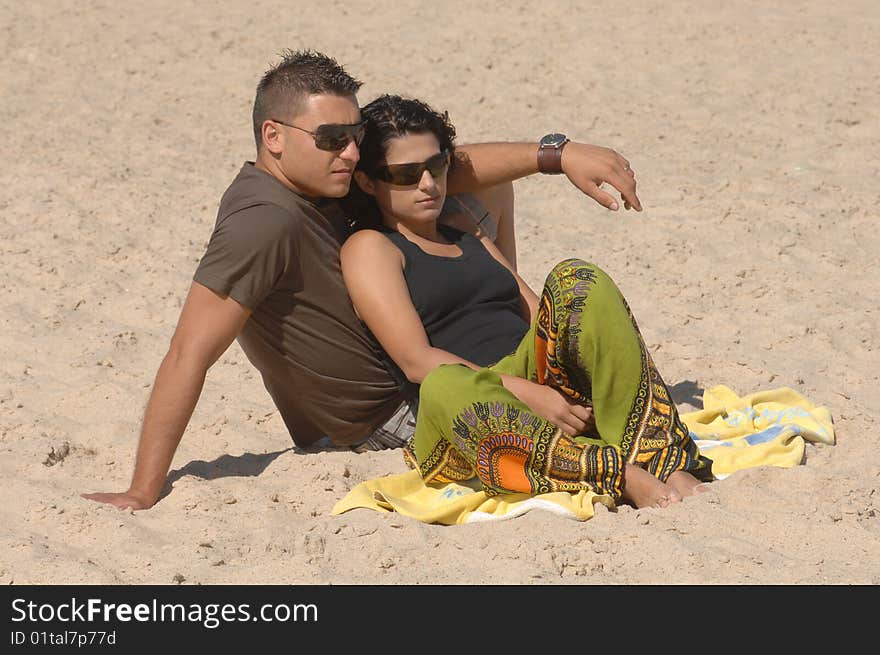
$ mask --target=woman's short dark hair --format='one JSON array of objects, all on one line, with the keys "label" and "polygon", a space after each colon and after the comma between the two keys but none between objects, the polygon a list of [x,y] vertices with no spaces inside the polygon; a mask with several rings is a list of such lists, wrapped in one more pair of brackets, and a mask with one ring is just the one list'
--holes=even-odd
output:
[{"label": "woman's short dark hair", "polygon": [[360,147],[360,160],[357,167],[371,177],[375,177],[377,168],[385,164],[385,157],[388,145],[392,140],[410,134],[420,134],[431,133],[436,137],[442,150],[446,150],[452,155],[454,150],[455,130],[448,117],[448,113],[439,113],[422,101],[394,95],[385,94],[377,98],[361,109],[362,118],[366,123],[365,135]]},{"label": "woman's short dark hair", "polygon": [[[441,114],[422,101],[388,94],[378,97],[361,109],[362,118],[365,122],[365,135],[359,148],[361,156],[356,169],[375,179],[378,167],[385,165],[387,148],[392,140],[410,134],[433,134],[437,139],[441,150],[447,150],[451,157],[451,167],[455,164],[454,151],[455,129],[449,119],[447,111]],[[356,183],[352,183],[349,193],[343,200],[343,205],[350,218],[350,222],[355,229],[381,227],[381,220],[374,199],[362,191]]]}]

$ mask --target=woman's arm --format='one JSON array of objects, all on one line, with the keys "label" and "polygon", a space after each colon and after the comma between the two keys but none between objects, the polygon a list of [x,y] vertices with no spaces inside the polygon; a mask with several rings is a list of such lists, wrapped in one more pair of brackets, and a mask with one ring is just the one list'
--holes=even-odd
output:
[{"label": "woman's arm", "polygon": [[460,363],[479,371],[478,366],[446,351],[432,347],[410,296],[403,273],[403,255],[392,242],[379,232],[372,230],[360,230],[347,239],[340,252],[343,276],[357,314],[364,321],[387,353],[401,369],[411,382],[420,383],[429,372],[441,364]]},{"label": "woman's arm", "polygon": [[[462,364],[474,370],[481,370],[479,366],[449,352],[431,346],[417,312],[412,303],[403,273],[403,255],[382,233],[371,230],[361,230],[347,239],[340,252],[343,276],[355,309],[387,353],[401,369],[411,382],[420,383],[436,367],[443,364]],[[580,406],[550,387],[512,376],[501,375],[502,382],[506,388],[534,411],[573,435],[582,433],[592,411]],[[495,248],[498,257],[503,257]],[[522,282],[530,294],[530,289]]]}]

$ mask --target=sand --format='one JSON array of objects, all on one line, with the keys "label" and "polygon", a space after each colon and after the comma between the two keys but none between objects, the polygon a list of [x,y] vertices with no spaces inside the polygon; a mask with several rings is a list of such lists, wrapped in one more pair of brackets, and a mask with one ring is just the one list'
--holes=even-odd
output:
[{"label": "sand", "polygon": [[[878,268],[880,13],[874,0],[782,3],[663,0],[581,3],[563,1],[458,3],[386,2],[227,2],[208,5],[187,0],[119,4],[91,2],[0,3],[0,135],[5,163],[0,173],[0,477],[0,583],[215,584],[310,583],[403,584],[880,583],[880,458],[876,444],[878,369]],[[327,51],[364,82],[361,103],[387,91],[414,95],[450,112],[461,141],[530,140],[557,129],[577,140],[613,147],[631,160],[645,212],[608,212],[556,176],[516,182],[520,271],[537,288],[552,263],[573,254],[597,262],[617,280],[681,409],[699,408],[702,390],[724,383],[742,394],[788,385],[832,411],[838,440],[835,446],[808,446],[802,467],[749,469],[712,485],[709,492],[664,510],[621,508],[581,523],[537,511],[507,522],[443,528],[365,509],[331,517],[332,505],[360,480],[406,470],[399,453],[302,452],[293,445],[257,374],[235,343],[209,373],[204,392],[171,467],[172,492],[148,512],[123,512],[79,498],[84,491],[124,491],[130,479],[143,409],[213,223],[220,196],[245,159],[254,159],[250,114],[256,81],[284,47]]]}]

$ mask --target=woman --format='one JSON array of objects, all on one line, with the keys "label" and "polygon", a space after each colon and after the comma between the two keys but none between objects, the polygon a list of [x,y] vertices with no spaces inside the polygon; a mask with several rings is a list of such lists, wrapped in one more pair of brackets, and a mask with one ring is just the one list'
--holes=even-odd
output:
[{"label": "woman", "polygon": [[698,454],[642,341],[628,307],[613,282],[600,268],[579,260],[565,260],[551,271],[539,300],[486,232],[475,226],[470,233],[439,223],[446,196],[446,175],[454,154],[454,129],[447,119],[419,101],[384,95],[362,109],[367,128],[355,177],[358,189],[372,199],[372,211],[360,210],[362,228],[348,239],[341,250],[342,271],[356,311],[407,379],[421,385],[416,433],[407,451],[426,481],[458,481],[478,477],[487,493],[595,490],[639,506],[664,506],[696,491],[700,480],[711,480],[711,462]]}]

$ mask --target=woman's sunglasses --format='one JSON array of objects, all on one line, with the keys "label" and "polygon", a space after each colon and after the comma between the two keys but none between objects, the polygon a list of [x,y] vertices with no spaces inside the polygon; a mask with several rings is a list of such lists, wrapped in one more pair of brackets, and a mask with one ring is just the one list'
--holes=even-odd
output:
[{"label": "woman's sunglasses", "polygon": [[269,119],[282,125],[302,131],[312,136],[318,149],[333,152],[344,150],[352,140],[359,146],[363,139],[365,131],[365,123],[347,124],[323,124],[317,127],[315,131],[310,131],[284,122],[276,119]]},{"label": "woman's sunglasses", "polygon": [[377,168],[374,178],[396,186],[405,186],[418,184],[422,177],[425,170],[429,171],[433,178],[439,178],[448,168],[450,161],[448,150],[444,150],[421,163],[410,163],[382,166]]}]

